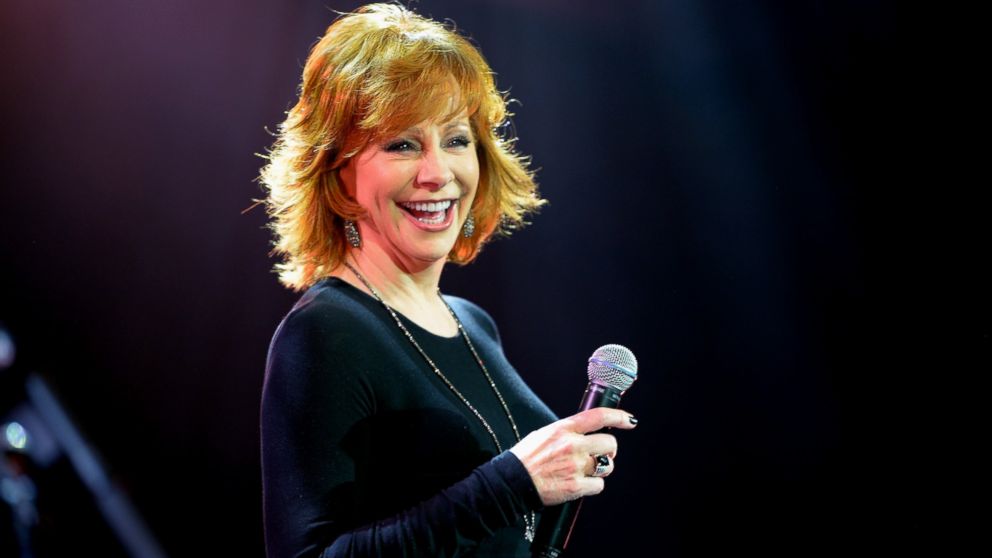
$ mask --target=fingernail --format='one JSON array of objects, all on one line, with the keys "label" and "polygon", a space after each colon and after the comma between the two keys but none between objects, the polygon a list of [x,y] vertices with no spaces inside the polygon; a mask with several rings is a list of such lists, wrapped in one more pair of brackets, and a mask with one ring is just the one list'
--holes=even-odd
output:
[{"label": "fingernail", "polygon": [[629,422],[633,425],[637,425],[638,423],[638,418],[637,420],[634,416],[630,415],[628,418]]}]

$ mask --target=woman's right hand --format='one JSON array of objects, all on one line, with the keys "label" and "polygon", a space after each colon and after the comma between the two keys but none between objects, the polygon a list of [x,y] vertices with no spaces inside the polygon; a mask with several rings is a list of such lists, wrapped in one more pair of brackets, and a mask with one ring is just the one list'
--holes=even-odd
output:
[{"label": "woman's right hand", "polygon": [[[603,477],[608,476],[613,470],[613,461],[617,452],[617,442],[613,435],[602,433],[588,434],[607,427],[627,429],[634,429],[636,422],[628,412],[607,408],[593,408],[562,419],[530,433],[509,450],[524,464],[531,477],[545,506],[551,506],[602,492],[605,485]],[[607,455],[611,460],[606,472],[600,476],[592,476],[598,455]]]}]

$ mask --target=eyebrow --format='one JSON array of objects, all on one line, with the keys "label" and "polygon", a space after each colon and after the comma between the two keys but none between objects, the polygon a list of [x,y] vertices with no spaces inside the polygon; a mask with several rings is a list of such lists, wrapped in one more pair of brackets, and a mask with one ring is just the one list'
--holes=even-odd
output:
[{"label": "eyebrow", "polygon": [[446,131],[456,127],[464,126],[466,127],[470,127],[470,123],[468,119],[464,118],[465,119],[459,119],[451,121],[442,128]]}]

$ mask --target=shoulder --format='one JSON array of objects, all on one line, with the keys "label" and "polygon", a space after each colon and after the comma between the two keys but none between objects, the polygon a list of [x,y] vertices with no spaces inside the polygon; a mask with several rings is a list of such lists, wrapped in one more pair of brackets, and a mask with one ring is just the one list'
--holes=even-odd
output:
[{"label": "shoulder", "polygon": [[360,293],[354,292],[336,280],[326,280],[315,285],[306,292],[283,319],[277,328],[270,343],[266,368],[269,375],[278,374],[280,370],[307,370],[313,368],[330,369],[342,372],[364,368],[360,359],[374,349],[373,344],[381,337],[381,324],[367,304],[361,300]]},{"label": "shoulder", "polygon": [[354,336],[375,322],[373,314],[354,296],[338,284],[323,280],[305,292],[278,326],[273,338],[273,344],[288,338],[315,336],[326,340],[329,334],[334,334],[335,339],[341,336]]},{"label": "shoulder", "polygon": [[483,309],[474,303],[463,298],[444,294],[444,298],[470,333],[483,333],[495,340],[498,344],[499,340],[499,334],[497,326],[493,318]]}]

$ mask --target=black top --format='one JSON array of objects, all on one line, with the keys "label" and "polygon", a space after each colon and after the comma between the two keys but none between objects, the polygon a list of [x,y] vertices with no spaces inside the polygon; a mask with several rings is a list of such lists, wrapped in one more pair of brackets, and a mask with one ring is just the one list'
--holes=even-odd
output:
[{"label": "black top", "polygon": [[[479,420],[430,368],[379,302],[338,278],[328,278],[310,288],[278,327],[270,346],[261,411],[265,536],[269,558],[308,556],[530,556],[524,536],[523,514],[540,508],[540,498],[525,468],[508,449],[516,443],[512,428],[500,404],[463,339],[436,336],[401,316],[405,326],[442,372],[491,425],[504,451],[500,452]],[[475,346],[516,420],[521,436],[556,419],[552,412],[534,395],[504,357],[495,323],[483,310],[466,300],[446,296]]]}]

